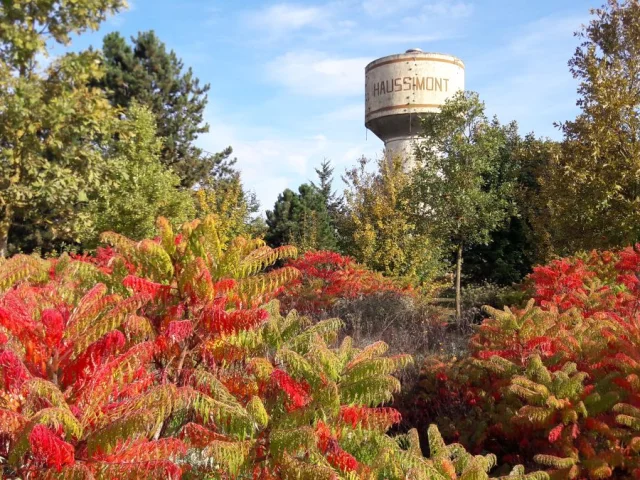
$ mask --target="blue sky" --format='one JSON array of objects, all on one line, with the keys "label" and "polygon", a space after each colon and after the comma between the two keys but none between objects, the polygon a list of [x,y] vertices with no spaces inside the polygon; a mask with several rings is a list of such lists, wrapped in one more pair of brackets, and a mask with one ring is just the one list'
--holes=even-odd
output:
[{"label": "blue sky", "polygon": [[333,162],[337,178],[362,155],[374,158],[382,153],[382,143],[364,127],[364,66],[373,59],[417,47],[427,51],[454,54],[466,63],[466,88],[480,93],[490,115],[497,114],[502,122],[517,120],[523,133],[534,131],[538,136],[560,137],[552,122],[566,120],[575,116],[576,83],[566,66],[578,43],[572,33],[589,20],[589,9],[600,5],[602,0],[350,0],[281,2],[250,0],[133,0],[129,10],[107,20],[98,32],[84,35],[74,42],[73,49],[99,44],[106,33],[117,30],[128,36],[151,29],[193,69],[202,82],[211,84],[206,118],[212,130],[199,140],[200,146],[213,153],[231,144],[246,186],[256,192],[264,209],[271,208],[279,192],[315,178],[314,168],[326,157]]}]

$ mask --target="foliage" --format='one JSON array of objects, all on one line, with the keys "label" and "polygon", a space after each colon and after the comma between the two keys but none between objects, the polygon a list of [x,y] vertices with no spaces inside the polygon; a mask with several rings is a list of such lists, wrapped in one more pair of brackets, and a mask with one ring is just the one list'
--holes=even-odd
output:
[{"label": "foliage", "polygon": [[86,85],[102,75],[97,56],[91,53],[67,54],[53,62],[43,71],[39,71],[36,59],[38,55],[47,56],[47,44],[56,43],[68,44],[73,34],[96,28],[105,17],[123,7],[125,2],[118,0],[79,0],[71,3],[56,0],[3,2],[0,8],[0,139],[0,258],[7,254],[9,234],[16,221],[33,223],[52,236],[74,236],[76,225],[88,221],[79,212],[79,206],[104,178],[107,168],[100,159],[104,140],[111,134],[117,117],[102,92]]},{"label": "foliage", "polygon": [[637,141],[640,125],[638,71],[637,58],[640,53],[640,3],[636,0],[608,0],[603,8],[592,10],[593,19],[577,35],[582,42],[569,63],[573,76],[579,81],[578,102],[581,111],[575,120],[561,125],[564,136],[562,155],[553,162],[553,175],[545,190],[545,197],[549,199],[554,246],[559,253],[571,253],[579,249],[620,247],[637,241],[639,237],[640,187],[640,146]]},{"label": "foliage", "polygon": [[81,207],[100,187],[107,188],[113,185],[109,179],[109,165],[104,161],[103,152],[119,121],[102,92],[85,86],[88,79],[101,75],[96,56],[91,54],[69,54],[54,62],[43,76],[34,74],[29,77],[14,76],[6,64],[0,64],[0,90],[5,93],[0,96],[0,109],[3,113],[0,123],[0,136],[2,143],[0,158],[0,256],[6,254],[9,231],[17,219],[31,222],[52,236],[75,240],[79,229],[90,221]]},{"label": "foliage", "polygon": [[312,185],[318,190],[325,200],[327,210],[332,216],[337,214],[337,211],[340,209],[341,199],[337,197],[336,193],[333,189],[332,185],[333,181],[333,175],[334,169],[331,165],[331,161],[324,159],[319,168],[316,168],[315,171],[318,177],[318,185],[312,182]]},{"label": "foliage", "polygon": [[15,69],[22,76],[35,67],[36,54],[46,53],[48,40],[61,44],[69,44],[72,35],[81,33],[89,29],[97,30],[99,24],[110,14],[124,8],[127,3],[123,0],[79,0],[72,2],[60,0],[18,0],[14,1],[3,1],[0,7],[0,61],[5,65]]},{"label": "foliage", "polygon": [[500,158],[506,141],[507,131],[494,120],[489,123],[484,112],[484,105],[475,93],[460,92],[449,100],[438,114],[430,114],[423,119],[423,135],[416,147],[416,168],[412,175],[410,190],[411,207],[416,219],[417,226],[433,231],[438,238],[448,239],[456,256],[456,309],[458,317],[461,313],[460,292],[463,246],[488,243],[491,233],[503,224],[511,214],[512,181],[509,177],[503,178]]},{"label": "foliage", "polygon": [[195,191],[197,213],[199,217],[203,218],[210,215],[214,217],[223,241],[227,242],[238,236],[263,237],[265,229],[259,218],[254,217],[260,206],[254,194],[244,190],[239,174],[234,174],[224,178],[212,179],[205,182]]},{"label": "foliage", "polygon": [[529,281],[534,297],[525,308],[486,309],[490,315],[469,344],[471,357],[460,360],[429,359],[424,367],[422,404],[427,418],[437,416],[446,436],[456,438],[473,451],[488,450],[498,454],[504,462],[537,462],[545,466],[555,478],[604,478],[636,475],[640,464],[638,429],[640,342],[638,302],[640,298],[640,250],[640,245],[618,253],[604,252],[557,260],[546,266],[536,268]]},{"label": "foliage", "polygon": [[148,106],[157,118],[158,134],[165,140],[160,154],[162,163],[173,170],[179,176],[184,187],[189,187],[206,180],[211,176],[218,177],[228,175],[235,160],[230,160],[231,148],[216,154],[207,153],[194,144],[198,136],[209,131],[209,126],[203,122],[209,84],[202,86],[189,67],[185,72],[183,63],[173,51],[169,51],[152,30],[131,38],[132,46],[117,32],[109,34],[104,38],[103,45],[106,73],[99,85],[108,92],[110,101],[117,107],[128,107],[135,102]]},{"label": "foliage", "polygon": [[346,250],[360,262],[370,268],[390,276],[404,277],[413,283],[425,286],[433,287],[434,281],[442,270],[440,247],[432,236],[419,231],[410,214],[407,199],[403,194],[410,181],[409,175],[404,171],[401,159],[397,158],[390,163],[385,159],[378,160],[378,171],[373,173],[367,172],[368,161],[363,158],[357,167],[347,172],[345,179],[348,183],[348,189],[345,193],[346,207],[346,218],[341,227],[343,234],[348,239]]},{"label": "foliage", "polygon": [[470,456],[458,445],[446,446],[435,427],[429,431],[431,459],[423,459],[415,430],[392,439],[384,433],[400,420],[396,410],[378,406],[390,400],[400,383],[392,374],[412,361],[408,355],[387,356],[382,341],[359,350],[348,338],[332,347],[341,323],[333,318],[313,325],[294,311],[281,316],[279,303],[271,299],[300,273],[293,267],[264,269],[295,254],[293,247],[267,248],[261,241],[238,238],[223,244],[211,217],[185,224],[176,235],[166,219],[159,219],[159,238],[136,242],[114,233],[105,233],[102,239],[114,247],[100,250],[96,256],[45,260],[32,256],[17,256],[3,262],[0,272],[0,383],[0,442],[3,475],[37,478],[225,478],[284,479],[291,478],[397,479],[484,478],[495,462],[495,456]]},{"label": "foliage", "polygon": [[166,217],[173,225],[180,225],[195,214],[191,193],[179,190],[180,180],[178,176],[163,166],[159,158],[161,142],[156,136],[155,117],[147,108],[134,104],[127,111],[126,119],[120,124],[118,137],[108,144],[108,152],[104,155],[109,159],[111,183],[99,187],[88,203],[85,212],[93,220],[80,237],[84,247],[94,247],[98,241],[99,233],[108,229],[137,240],[151,236],[155,230],[155,221],[158,216]]},{"label": "foliage", "polygon": [[269,245],[276,246],[291,243],[302,251],[315,250],[335,250],[337,243],[336,232],[327,209],[326,199],[321,191],[312,185],[304,184],[298,188],[298,193],[288,189],[279,195],[273,209],[266,212],[268,230],[264,238]]},{"label": "foliage", "polygon": [[558,154],[559,146],[557,142],[537,138],[532,134],[521,137],[518,133],[516,124],[512,123],[505,128],[506,142],[501,151],[498,168],[500,180],[514,183],[513,191],[514,211],[510,219],[501,227],[490,233],[489,243],[463,247],[463,280],[470,283],[480,283],[487,282],[505,286],[520,282],[531,272],[534,265],[548,261],[551,253],[548,202],[543,192],[548,179],[554,156]]},{"label": "foliage", "polygon": [[486,305],[497,309],[502,309],[506,306],[513,306],[522,307],[526,304],[530,297],[530,293],[527,288],[520,286],[501,286],[488,283],[476,284],[469,285],[462,289],[462,298],[463,320],[470,324],[480,323],[486,315],[483,309]]},{"label": "foliage", "polygon": [[328,251],[306,252],[301,258],[290,261],[288,265],[300,271],[300,276],[292,282],[287,285],[280,298],[285,309],[295,309],[304,314],[311,314],[329,310],[336,302],[364,297],[386,292],[392,292],[410,294],[408,290],[401,288],[392,281],[357,264],[352,258]]}]

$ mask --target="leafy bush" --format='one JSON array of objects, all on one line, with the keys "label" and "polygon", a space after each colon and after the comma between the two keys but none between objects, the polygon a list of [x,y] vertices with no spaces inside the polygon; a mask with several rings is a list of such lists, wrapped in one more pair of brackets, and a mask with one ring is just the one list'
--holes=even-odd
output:
[{"label": "leafy bush", "polygon": [[160,238],[135,242],[111,232],[102,236],[113,248],[102,249],[95,257],[44,259],[19,255],[0,264],[0,336],[0,463],[3,475],[36,478],[148,478],[359,479],[485,478],[496,457],[473,457],[456,445],[446,447],[435,427],[429,433],[431,460],[422,457],[415,430],[392,439],[384,433],[400,419],[397,411],[382,406],[400,388],[393,373],[412,362],[408,355],[384,356],[387,346],[380,341],[360,350],[347,338],[334,347],[341,321],[332,318],[313,325],[294,311],[281,315],[275,296],[301,273],[292,267],[264,269],[297,253],[290,247],[271,249],[259,241],[239,238],[227,244],[220,241],[212,218],[185,224],[176,236],[166,220],[159,219]]},{"label": "leafy bush", "polygon": [[280,297],[285,308],[294,308],[299,311],[308,314],[317,314],[330,309],[339,301],[356,299],[385,292],[409,293],[407,289],[402,289],[389,279],[358,264],[350,257],[329,251],[315,251],[306,253],[300,258],[290,261],[288,265],[300,271],[300,276],[287,285],[283,293]]},{"label": "leafy bush", "polygon": [[[385,341],[393,353],[409,353],[420,358],[427,352],[453,348],[459,343],[459,336],[448,335],[445,310],[430,305],[412,290],[357,263],[350,257],[328,251],[306,252],[302,257],[290,261],[289,265],[300,271],[301,275],[287,286],[279,297],[285,309],[294,308],[319,320],[336,317],[344,321],[343,334],[351,336],[358,347],[380,340]],[[404,370],[403,381],[417,378],[417,369]]]},{"label": "leafy bush", "polygon": [[461,359],[430,358],[424,363],[420,402],[425,420],[436,418],[446,437],[458,440],[473,451],[492,451],[509,463],[537,463],[546,466],[554,478],[603,478],[640,475],[640,258],[639,249],[629,248],[619,253],[605,252],[558,260],[546,266],[536,268],[529,281],[535,297],[524,308],[486,309],[489,315],[470,342],[470,357]]},{"label": "leafy bush", "polygon": [[501,286],[489,283],[475,285],[470,285],[462,289],[462,307],[463,313],[461,322],[466,325],[479,323],[484,319],[485,315],[483,311],[483,307],[488,306],[501,309],[508,305],[518,305],[525,304],[529,297],[524,289],[520,289],[514,286]]}]

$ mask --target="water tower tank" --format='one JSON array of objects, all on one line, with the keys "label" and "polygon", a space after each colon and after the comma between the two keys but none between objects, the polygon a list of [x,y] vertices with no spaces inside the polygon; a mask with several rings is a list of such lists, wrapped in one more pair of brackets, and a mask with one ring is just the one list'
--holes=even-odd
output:
[{"label": "water tower tank", "polygon": [[461,59],[448,55],[423,52],[419,49],[410,49],[406,53],[387,56],[374,61],[365,67],[365,96],[366,100],[365,125],[385,143],[386,158],[400,155],[410,167],[414,143],[421,129],[420,120],[421,113],[438,112],[447,99],[464,89],[465,68]]}]

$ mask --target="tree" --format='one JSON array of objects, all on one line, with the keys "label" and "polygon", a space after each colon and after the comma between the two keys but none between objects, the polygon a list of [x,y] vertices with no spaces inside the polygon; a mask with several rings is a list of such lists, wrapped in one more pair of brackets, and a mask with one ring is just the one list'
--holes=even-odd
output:
[{"label": "tree", "polygon": [[334,170],[329,160],[326,159],[321,163],[320,168],[316,168],[315,171],[318,177],[318,185],[311,181],[311,185],[315,187],[325,200],[326,210],[334,222],[341,205],[341,198],[338,198],[332,186],[333,182],[333,174]]},{"label": "tree", "polygon": [[209,127],[203,120],[209,85],[201,86],[199,79],[195,77],[191,68],[184,71],[184,64],[173,51],[168,51],[153,31],[139,33],[137,37],[131,37],[132,45],[128,45],[125,39],[118,33],[111,33],[103,39],[103,53],[105,60],[106,74],[98,84],[108,92],[109,99],[115,106],[128,107],[134,100],[149,107],[156,116],[159,135],[165,139],[161,155],[162,162],[178,174],[183,187],[187,188],[204,181],[210,176],[218,177],[231,173],[231,168],[235,161],[230,159],[231,147],[216,154],[207,153],[194,144],[198,136],[209,131]]},{"label": "tree", "polygon": [[117,136],[108,145],[104,160],[109,162],[111,182],[98,188],[93,194],[83,212],[92,220],[80,237],[84,248],[96,247],[100,232],[110,230],[137,240],[149,237],[154,233],[156,220],[160,215],[166,218],[177,227],[195,215],[194,201],[191,192],[179,190],[180,178],[160,162],[162,139],[156,136],[155,116],[147,109],[134,103],[127,110],[125,119],[120,123]]},{"label": "tree", "polygon": [[79,0],[72,2],[61,0],[35,1],[11,1],[3,0],[0,5],[0,59],[6,67],[16,72],[22,77],[28,76],[36,66],[36,55],[47,51],[47,43],[51,41],[66,45],[70,43],[72,34],[79,34],[89,29],[96,30],[99,24],[109,15],[127,6],[125,0]]},{"label": "tree", "polygon": [[345,178],[348,187],[345,193],[345,215],[341,227],[342,234],[345,238],[346,250],[360,262],[370,268],[386,275],[404,277],[413,283],[430,286],[442,270],[442,255],[436,240],[427,232],[420,232],[412,218],[408,200],[403,194],[410,181],[410,177],[404,170],[401,159],[397,158],[390,163],[385,159],[378,160],[378,171],[373,173],[367,172],[368,161],[364,158],[359,161],[359,166],[348,171]]},{"label": "tree", "polygon": [[260,205],[254,193],[245,191],[238,173],[223,178],[209,179],[195,191],[197,213],[199,218],[210,216],[214,217],[219,227],[219,234],[225,239],[230,239],[239,236],[249,236],[261,238],[266,230],[261,223],[261,217],[255,217],[260,210]]},{"label": "tree", "polygon": [[636,241],[640,236],[640,82],[640,65],[637,60],[640,55],[640,2],[636,0],[609,0],[603,8],[592,10],[593,20],[576,35],[582,40],[569,64],[572,75],[580,82],[578,106],[582,110],[575,120],[560,125],[564,134],[562,153],[553,163],[553,176],[544,188],[549,201],[554,245],[558,252],[570,252],[580,249],[621,246]]},{"label": "tree", "polygon": [[495,119],[489,123],[484,112],[484,105],[474,92],[460,92],[446,103],[440,113],[427,115],[423,121],[423,132],[421,140],[416,147],[416,169],[412,174],[412,181],[408,189],[411,206],[417,226],[424,231],[431,231],[440,238],[450,242],[456,257],[456,311],[459,318],[461,314],[461,277],[464,246],[489,243],[491,233],[504,224],[512,212],[511,198],[512,183],[500,177],[500,153],[506,141],[505,131]]},{"label": "tree", "polygon": [[123,7],[125,2],[118,0],[80,0],[71,2],[55,1],[1,2],[0,11],[0,257],[7,255],[9,233],[16,218],[26,218],[53,231],[55,235],[73,234],[73,224],[82,221],[79,207],[102,181],[106,168],[101,159],[102,146],[112,132],[117,117],[102,92],[87,85],[102,75],[97,54],[86,53],[66,55],[54,62],[43,72],[37,72],[37,54],[46,54],[47,42],[69,43],[71,35],[96,27],[107,15]]},{"label": "tree", "polygon": [[559,148],[559,142],[537,138],[532,134],[520,137],[515,122],[505,127],[506,142],[501,150],[499,170],[500,181],[514,183],[513,196],[515,207],[514,212],[505,224],[491,233],[489,244],[477,244],[465,247],[464,252],[463,278],[467,281],[475,283],[489,282],[499,285],[508,285],[520,281],[531,272],[534,265],[549,260],[551,253],[548,203],[543,193],[543,187],[548,177],[551,163]]},{"label": "tree", "polygon": [[326,199],[320,191],[312,185],[304,184],[299,187],[297,194],[288,188],[280,195],[274,205],[273,210],[267,211],[267,222],[268,230],[265,238],[270,245],[276,246],[290,243],[296,245],[302,250],[334,250],[337,244],[335,230],[332,224],[326,205]]}]

